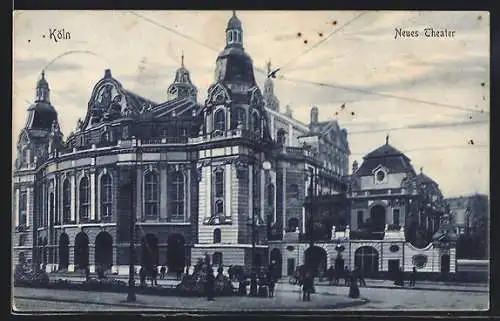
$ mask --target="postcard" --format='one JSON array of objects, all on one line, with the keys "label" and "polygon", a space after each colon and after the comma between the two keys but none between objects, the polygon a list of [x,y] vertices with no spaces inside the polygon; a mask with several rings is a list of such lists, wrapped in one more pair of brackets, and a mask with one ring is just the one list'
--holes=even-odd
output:
[{"label": "postcard", "polygon": [[12,305],[14,313],[98,312],[103,311],[234,311],[470,311],[489,309],[489,129],[490,119],[489,12],[376,11],[15,11],[13,20],[12,263]]}]

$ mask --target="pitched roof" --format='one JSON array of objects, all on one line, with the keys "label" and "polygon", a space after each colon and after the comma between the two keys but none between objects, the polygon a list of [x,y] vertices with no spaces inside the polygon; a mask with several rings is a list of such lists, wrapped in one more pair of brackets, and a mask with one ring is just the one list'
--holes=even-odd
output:
[{"label": "pitched roof", "polygon": [[421,173],[416,176],[415,179],[419,184],[436,184],[436,182],[432,179],[426,175],[421,172]]},{"label": "pitched roof", "polygon": [[201,108],[196,102],[188,98],[177,98],[163,103],[156,106],[151,110],[153,117],[171,117],[175,116],[186,115],[192,115],[194,110],[197,114]]},{"label": "pitched roof", "polygon": [[414,169],[410,162],[410,159],[400,151],[388,144],[385,144],[364,156],[362,164],[356,173],[357,175],[362,176],[372,175],[373,170],[380,165],[386,167],[389,171],[394,172],[413,172],[414,174]]}]

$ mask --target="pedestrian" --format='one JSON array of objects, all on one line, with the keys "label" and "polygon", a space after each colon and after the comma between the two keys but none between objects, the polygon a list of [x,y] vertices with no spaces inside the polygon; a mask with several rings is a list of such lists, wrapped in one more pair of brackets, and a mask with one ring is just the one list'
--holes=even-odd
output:
[{"label": "pedestrian", "polygon": [[160,269],[160,278],[161,280],[165,279],[166,273],[166,266],[164,265],[162,265]]},{"label": "pedestrian", "polygon": [[416,267],[413,267],[412,272],[410,278],[409,286],[412,287],[414,287],[416,284],[416,279],[417,271]]},{"label": "pedestrian", "polygon": [[146,287],[146,273],[144,267],[141,267],[139,272],[140,280],[140,285],[144,287],[145,285]]},{"label": "pedestrian", "polygon": [[359,298],[360,294],[359,288],[357,284],[356,273],[353,272],[355,272],[354,270],[350,277],[350,281],[349,290],[348,296],[351,298]]},{"label": "pedestrian", "polygon": [[359,286],[362,287],[366,287],[366,283],[362,272],[358,266],[355,268],[356,272],[356,278],[359,279]]},{"label": "pedestrian", "polygon": [[345,266],[344,269],[343,273],[344,281],[344,285],[347,286],[349,285],[350,276],[350,272],[348,266]]},{"label": "pedestrian", "polygon": [[88,266],[85,266],[84,270],[85,272],[85,277],[88,282],[90,279],[90,270]]},{"label": "pedestrian", "polygon": [[210,267],[207,269],[207,273],[205,285],[205,291],[207,298],[208,301],[213,301],[214,299],[214,295],[215,279],[212,268]]},{"label": "pedestrian", "polygon": [[335,271],[334,270],[333,264],[332,266],[331,264],[327,272],[327,275],[330,287],[332,284],[333,286],[334,275]]},{"label": "pedestrian", "polygon": [[314,290],[314,279],[312,274],[309,270],[305,275],[302,288],[303,292],[303,301],[310,301],[311,299],[311,294]]},{"label": "pedestrian", "polygon": [[257,296],[258,292],[257,283],[257,275],[255,272],[251,272],[250,283],[250,296]]},{"label": "pedestrian", "polygon": [[268,285],[269,289],[269,297],[274,297],[274,292],[276,280],[274,275],[271,273],[269,273]]},{"label": "pedestrian", "polygon": [[155,265],[153,265],[151,271],[151,280],[152,286],[158,286],[157,279],[158,271],[158,267]]},{"label": "pedestrian", "polygon": [[395,285],[400,286],[404,286],[404,278],[403,271],[401,267],[399,267],[399,268],[396,275],[396,281],[394,283]]}]

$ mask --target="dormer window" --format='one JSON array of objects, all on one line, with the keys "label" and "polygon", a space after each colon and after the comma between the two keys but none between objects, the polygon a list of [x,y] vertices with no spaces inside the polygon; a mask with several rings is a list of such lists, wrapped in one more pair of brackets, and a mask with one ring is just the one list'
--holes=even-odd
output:
[{"label": "dormer window", "polygon": [[386,170],[383,166],[379,166],[378,168],[373,171],[374,176],[374,180],[375,184],[383,184],[387,182],[387,168]]},{"label": "dormer window", "polygon": [[385,178],[385,176],[386,176],[384,171],[381,170],[377,172],[376,177],[378,182],[383,182]]}]

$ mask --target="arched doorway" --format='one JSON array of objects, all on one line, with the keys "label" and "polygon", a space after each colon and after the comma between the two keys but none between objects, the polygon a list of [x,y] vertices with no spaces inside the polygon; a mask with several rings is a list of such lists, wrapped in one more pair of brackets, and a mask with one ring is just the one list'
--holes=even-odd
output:
[{"label": "arched doorway", "polygon": [[184,268],[186,261],[185,238],[180,234],[173,234],[168,237],[167,254],[167,264],[169,271],[175,272],[182,271]]},{"label": "arched doorway", "polygon": [[305,258],[304,263],[306,268],[310,269],[313,272],[314,276],[318,276],[323,275],[326,270],[327,266],[327,255],[326,251],[322,248],[317,246],[314,246],[307,249],[304,254]]},{"label": "arched doorway", "polygon": [[271,264],[273,267],[273,271],[271,271],[274,277],[279,278],[282,276],[282,255],[280,250],[276,248],[271,251],[270,256],[270,260]]},{"label": "arched doorway", "polygon": [[385,207],[381,205],[376,205],[371,208],[370,213],[371,227],[374,232],[383,232],[385,229],[386,219],[385,217],[386,213]]},{"label": "arched doorway", "polygon": [[152,234],[146,234],[141,241],[141,265],[147,269],[159,264],[159,260],[158,241],[157,237]]},{"label": "arched doorway", "polygon": [[68,268],[69,262],[69,237],[66,233],[62,233],[59,238],[59,265],[58,269],[61,270],[65,270]]},{"label": "arched doorway", "polygon": [[355,253],[355,267],[359,267],[361,275],[366,277],[370,277],[378,275],[379,261],[379,256],[377,250],[370,246],[364,246],[357,249]]},{"label": "arched doorway", "polygon": [[113,240],[111,235],[107,232],[100,232],[97,236],[95,242],[95,262],[96,266],[101,266],[106,270],[111,268],[113,264]]},{"label": "arched doorway", "polygon": [[83,232],[81,232],[77,234],[75,238],[74,257],[75,268],[78,269],[82,269],[88,266],[89,262],[89,240],[87,234]]}]

